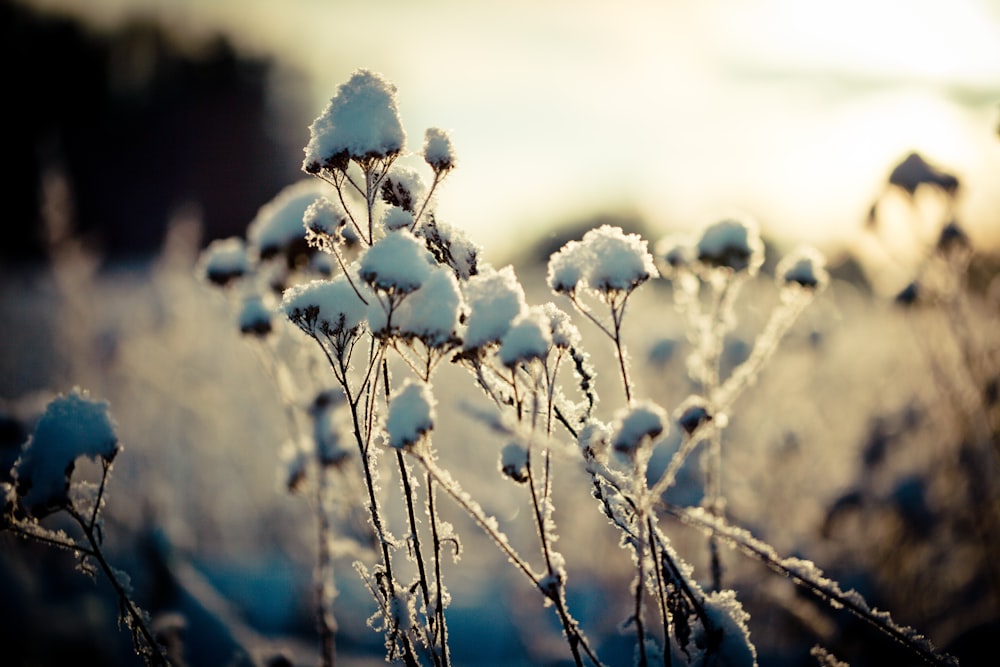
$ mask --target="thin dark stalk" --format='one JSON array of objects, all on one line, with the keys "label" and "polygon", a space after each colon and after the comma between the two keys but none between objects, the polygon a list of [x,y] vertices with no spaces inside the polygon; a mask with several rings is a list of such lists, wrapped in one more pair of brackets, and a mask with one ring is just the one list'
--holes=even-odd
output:
[{"label": "thin dark stalk", "polygon": [[437,640],[442,648],[441,659],[443,667],[449,667],[450,657],[446,619],[444,614],[443,583],[441,568],[441,550],[442,542],[439,535],[437,516],[435,506],[435,481],[429,471],[426,476],[428,512],[432,535],[435,578],[435,614],[438,618],[436,628],[438,633]]}]

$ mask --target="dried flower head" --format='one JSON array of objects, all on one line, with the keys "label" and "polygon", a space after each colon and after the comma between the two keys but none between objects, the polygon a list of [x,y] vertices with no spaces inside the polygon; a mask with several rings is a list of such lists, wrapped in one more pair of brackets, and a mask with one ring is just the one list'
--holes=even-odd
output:
[{"label": "dried flower head", "polygon": [[642,445],[650,442],[664,431],[665,416],[663,410],[653,402],[644,402],[625,409],[619,413],[615,420],[611,443],[612,447],[618,452],[630,457],[634,456]]},{"label": "dried flower head", "polygon": [[443,174],[454,168],[456,159],[453,146],[449,135],[443,130],[439,128],[427,128],[425,135],[425,140],[423,148],[423,156],[425,160],[437,174]]},{"label": "dried flower head", "polygon": [[250,271],[250,263],[245,244],[241,238],[234,237],[213,240],[202,253],[199,262],[199,274],[213,284],[220,286],[226,286],[240,278]]},{"label": "dried flower head", "polygon": [[549,258],[547,282],[554,292],[572,296],[580,286],[589,288],[604,296],[619,292],[629,292],[649,279],[658,275],[652,255],[648,252],[647,243],[636,234],[625,234],[620,227],[604,225],[587,232],[579,242],[571,241]]},{"label": "dried flower head", "polygon": [[265,305],[262,297],[256,293],[245,296],[241,305],[238,317],[238,322],[241,333],[247,335],[262,337],[271,333],[273,329],[272,324],[272,311]]},{"label": "dried flower head", "polygon": [[525,447],[516,442],[510,442],[502,449],[500,459],[500,470],[502,474],[514,481],[522,484],[528,482],[528,453]]},{"label": "dried flower head", "polygon": [[722,268],[737,272],[746,272],[752,276],[756,274],[764,260],[764,248],[756,222],[748,217],[725,219],[709,226],[704,230],[696,246],[696,258],[701,265],[710,269]]},{"label": "dried flower head", "polygon": [[361,327],[367,314],[367,305],[361,298],[345,275],[341,274],[330,280],[317,280],[293,286],[285,291],[282,298],[281,307],[291,322],[310,335],[321,333],[332,336],[344,333],[354,333]]},{"label": "dried flower head", "polygon": [[814,291],[819,291],[825,288],[829,280],[829,276],[825,268],[825,259],[821,253],[812,247],[800,247],[787,255],[779,262],[776,268],[776,280],[780,286],[797,286],[803,289]]},{"label": "dried flower head", "polygon": [[308,255],[310,250],[306,243],[303,222],[306,210],[321,197],[320,184],[313,180],[303,180],[284,188],[270,201],[260,208],[257,214],[247,227],[247,238],[250,246],[255,249],[259,257],[266,260],[284,254],[289,267],[295,266],[300,255]]}]

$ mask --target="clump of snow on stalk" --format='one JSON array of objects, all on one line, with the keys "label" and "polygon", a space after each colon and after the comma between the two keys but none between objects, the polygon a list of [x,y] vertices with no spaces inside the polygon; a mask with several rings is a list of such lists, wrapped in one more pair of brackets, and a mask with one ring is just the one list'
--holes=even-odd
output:
[{"label": "clump of snow on stalk", "polygon": [[534,359],[541,359],[545,357],[552,343],[551,328],[550,322],[541,309],[532,308],[515,319],[501,340],[501,346],[499,352],[499,358],[505,366],[511,367],[520,362],[528,362]]},{"label": "clump of snow on stalk", "polygon": [[603,460],[607,453],[612,435],[612,431],[610,426],[596,419],[591,419],[581,428],[578,434],[578,444],[583,451],[593,456],[599,460]]},{"label": "clump of snow on stalk", "polygon": [[414,222],[414,216],[413,212],[398,206],[388,206],[382,217],[382,225],[388,231],[393,231],[410,228]]},{"label": "clump of snow on stalk", "polygon": [[427,385],[408,380],[392,398],[386,423],[390,446],[401,449],[411,446],[420,441],[422,437],[432,429],[435,416],[434,409],[435,401]]},{"label": "clump of snow on stalk", "polygon": [[304,212],[302,222],[305,229],[305,238],[310,247],[316,247],[327,252],[332,251],[332,246],[338,243],[342,238],[344,228],[349,224],[349,216],[341,204],[321,196],[310,204]]},{"label": "clump of snow on stalk", "polygon": [[745,272],[752,276],[756,274],[764,260],[764,248],[757,224],[752,218],[744,216],[739,218],[728,218],[708,226],[702,233],[696,247],[696,255],[698,262],[709,269],[724,268],[736,272]]},{"label": "clump of snow on stalk", "polygon": [[322,169],[345,170],[350,159],[383,158],[398,154],[405,144],[405,135],[399,115],[395,87],[378,74],[364,69],[355,72],[347,82],[340,85],[324,110],[310,126],[310,139],[305,149],[305,156],[302,167],[307,173],[317,173]]},{"label": "clump of snow on stalk", "polygon": [[528,479],[527,464],[528,466],[528,453],[525,447],[516,442],[510,442],[502,449],[500,459],[500,469],[502,474],[514,481],[518,483],[526,483]]},{"label": "clump of snow on stalk", "polygon": [[655,247],[655,254],[663,276],[667,278],[672,278],[680,272],[691,268],[696,259],[696,244],[690,236],[683,234],[674,234],[665,237],[658,241]]},{"label": "clump of snow on stalk", "polygon": [[553,346],[560,349],[566,349],[579,346],[582,338],[579,330],[567,313],[559,308],[552,301],[541,305],[541,312],[548,318]]},{"label": "clump of snow on stalk", "polygon": [[250,262],[244,241],[238,237],[213,240],[202,253],[199,262],[199,274],[211,283],[221,286],[225,286],[246,274],[250,271]]},{"label": "clump of snow on stalk", "polygon": [[473,277],[465,284],[465,292],[469,310],[464,346],[466,350],[476,349],[491,343],[499,342],[507,332],[513,320],[526,310],[526,302],[524,292],[510,265],[498,270],[490,269]]},{"label": "clump of snow on stalk", "polygon": [[648,252],[647,243],[636,234],[625,234],[621,228],[603,224],[600,228],[589,230],[580,241],[571,241],[549,258],[547,282],[553,291],[571,296],[581,287],[588,287],[603,295],[607,295],[613,292],[629,292],[650,278],[658,275],[652,255]]},{"label": "clump of snow on stalk", "polygon": [[711,635],[697,638],[696,644],[706,647],[706,654],[711,656],[714,664],[730,667],[757,667],[756,650],[750,639],[747,623],[750,617],[736,597],[735,591],[727,589],[713,592],[706,596],[703,608],[711,624]]},{"label": "clump of snow on stalk", "polygon": [[427,129],[425,133],[425,140],[423,148],[423,157],[436,173],[446,172],[454,168],[456,159],[454,149],[449,135],[440,128],[433,127]]},{"label": "clump of snow on stalk", "polygon": [[417,230],[418,236],[424,238],[428,248],[438,263],[449,266],[460,280],[466,280],[479,273],[479,257],[483,250],[468,238],[462,230],[439,220],[431,215],[422,218]]},{"label": "clump of snow on stalk", "polygon": [[238,316],[238,323],[241,333],[246,335],[265,336],[273,331],[272,322],[272,310],[266,306],[262,297],[258,294],[248,294],[243,299]]},{"label": "clump of snow on stalk", "polygon": [[360,261],[360,277],[375,289],[404,294],[417,290],[430,275],[431,267],[431,258],[424,245],[408,230],[403,229],[388,234],[370,247]]},{"label": "clump of snow on stalk", "polygon": [[827,285],[829,277],[825,267],[825,259],[819,251],[811,247],[801,247],[787,255],[779,262],[776,268],[776,276],[779,286],[792,286],[796,285],[807,290],[820,291]]},{"label": "clump of snow on stalk", "polygon": [[662,409],[652,402],[644,402],[623,410],[616,416],[611,442],[613,448],[617,451],[628,456],[633,455],[640,447],[644,443],[660,435],[664,429],[665,415]]},{"label": "clump of snow on stalk", "polygon": [[101,459],[109,464],[121,449],[107,402],[92,400],[86,391],[76,388],[70,394],[58,396],[49,403],[36,425],[34,433],[22,447],[20,455],[12,470],[16,494],[33,515],[39,518],[69,502],[68,494],[71,478],[77,459],[84,456],[94,460]]},{"label": "clump of snow on stalk", "polygon": [[262,259],[267,259],[284,252],[291,246],[299,242],[304,243],[303,221],[306,210],[321,197],[320,183],[312,179],[306,179],[285,187],[270,201],[262,206],[247,228],[247,237],[250,246],[254,248]]},{"label": "clump of snow on stalk", "polygon": [[695,432],[701,425],[714,419],[708,403],[705,399],[699,396],[689,396],[677,409],[675,415],[675,419],[679,426],[689,435]]},{"label": "clump of snow on stalk", "polygon": [[364,321],[368,311],[368,307],[355,290],[345,274],[341,274],[330,280],[316,280],[288,288],[283,294],[281,308],[292,322],[308,334],[313,335],[318,331],[330,335],[353,332],[359,328]]},{"label": "clump of snow on stalk", "polygon": [[391,206],[395,206],[409,212],[414,213],[418,204],[424,197],[427,189],[422,177],[419,172],[412,168],[395,163],[389,171],[381,187],[382,200]]},{"label": "clump of snow on stalk", "polygon": [[393,323],[403,337],[414,337],[424,342],[430,348],[440,348],[457,340],[457,331],[464,302],[457,280],[452,272],[444,267],[432,267],[430,274],[421,287],[398,306],[393,314]]}]

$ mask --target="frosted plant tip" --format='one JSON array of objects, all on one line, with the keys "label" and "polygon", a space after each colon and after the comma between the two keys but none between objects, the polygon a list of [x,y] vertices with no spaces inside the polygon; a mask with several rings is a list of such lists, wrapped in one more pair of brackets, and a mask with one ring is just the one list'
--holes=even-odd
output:
[{"label": "frosted plant tip", "polygon": [[822,290],[828,283],[829,277],[825,267],[825,260],[821,253],[810,247],[802,247],[790,253],[780,261],[776,269],[776,275],[779,282],[783,286],[796,285],[804,289],[816,291]]},{"label": "frosted plant tip", "polygon": [[427,128],[425,135],[425,140],[423,150],[423,156],[425,160],[437,174],[443,174],[455,167],[455,154],[450,137],[444,130],[437,128]]},{"label": "frosted plant tip", "polygon": [[399,449],[411,447],[420,441],[433,427],[435,415],[434,410],[434,398],[426,385],[408,381],[396,394],[390,403],[386,426],[390,446]]},{"label": "frosted plant tip", "polygon": [[503,475],[520,484],[526,483],[529,479],[527,470],[528,460],[527,450],[522,446],[514,441],[506,445],[501,452],[500,463],[500,469]]},{"label": "frosted plant tip", "polygon": [[696,246],[696,256],[698,261],[707,268],[724,268],[736,272],[746,272],[750,275],[755,275],[764,261],[764,248],[756,222],[749,218],[730,218],[710,225],[703,232]]}]

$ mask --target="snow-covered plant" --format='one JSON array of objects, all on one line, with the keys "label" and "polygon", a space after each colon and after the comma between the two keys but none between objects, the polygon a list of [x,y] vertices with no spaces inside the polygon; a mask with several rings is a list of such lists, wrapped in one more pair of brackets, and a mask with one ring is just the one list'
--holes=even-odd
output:
[{"label": "snow-covered plant", "polygon": [[[721,477],[723,437],[738,398],[758,377],[797,317],[828,282],[822,258],[815,250],[796,250],[780,262],[775,280],[780,297],[745,361],[723,374],[723,342],[734,329],[741,288],[760,274],[765,252],[757,224],[744,216],[709,224],[697,237],[664,239],[651,254],[646,239],[605,224],[568,243],[548,259],[547,284],[586,324],[611,342],[621,386],[615,414],[601,418],[593,364],[572,316],[553,302],[531,306],[512,266],[495,269],[460,231],[437,218],[434,195],[458,163],[447,131],[427,129],[421,153],[430,184],[410,165],[395,87],[374,71],[360,70],[341,86],[311,126],[302,169],[323,183],[294,185],[263,208],[250,227],[245,248],[235,239],[210,246],[201,268],[208,280],[242,296],[244,330],[259,342],[290,414],[285,478],[290,488],[315,490],[314,508],[320,528],[317,603],[323,665],[335,661],[329,475],[355,475],[371,537],[354,566],[375,604],[369,625],[383,634],[387,660],[441,667],[451,664],[446,551],[459,548],[458,532],[439,514],[442,495],[480,529],[555,615],[573,663],[602,665],[598,652],[570,608],[572,578],[558,543],[555,479],[570,452],[589,479],[597,510],[615,527],[634,567],[630,612],[621,627],[635,639],[636,663],[756,665],[745,612],[735,592],[723,586],[717,543],[758,544],[728,523]],[[470,416],[506,443],[498,455],[500,472],[528,506],[538,543],[534,557],[521,551],[479,501],[462,486],[437,445],[445,412],[433,384],[442,361],[463,369],[491,406],[465,406]],[[626,345],[627,309],[638,289],[661,276],[670,281],[677,313],[687,326],[691,391],[671,408],[663,396],[639,397]],[[669,514],[708,532],[711,557],[711,588],[706,592],[676,549],[661,519]],[[664,502],[686,460],[701,449],[705,494],[702,508],[677,508]],[[849,598],[808,567],[792,567],[770,550],[762,560],[836,605]],[[892,623],[875,624],[923,656],[940,659]],[[280,296],[279,311],[291,326],[264,327],[261,306]],[[669,442],[679,443],[666,466],[654,470],[649,460]],[[290,350],[301,359],[320,359],[326,366],[290,362],[283,356]],[[395,494],[381,483],[392,476],[400,482]],[[855,604],[856,614],[876,616],[866,605]],[[302,400],[307,390],[324,399]]]},{"label": "snow-covered plant", "polygon": [[[0,518],[0,530],[8,530],[23,538],[71,552],[80,571],[96,579],[98,571],[105,576],[118,598],[120,620],[130,630],[135,651],[149,665],[169,665],[165,649],[155,639],[149,615],[134,602],[129,576],[112,566],[105,555],[102,509],[104,505],[113,462],[122,449],[107,402],[91,399],[87,392],[75,389],[67,395],[61,395],[49,402],[32,435],[23,445],[11,472],[13,484],[5,485],[3,514]],[[99,464],[101,477],[97,484],[73,478],[79,459],[87,458]],[[79,532],[77,537],[63,530],[48,528],[40,522],[55,513],[69,517]]]}]

